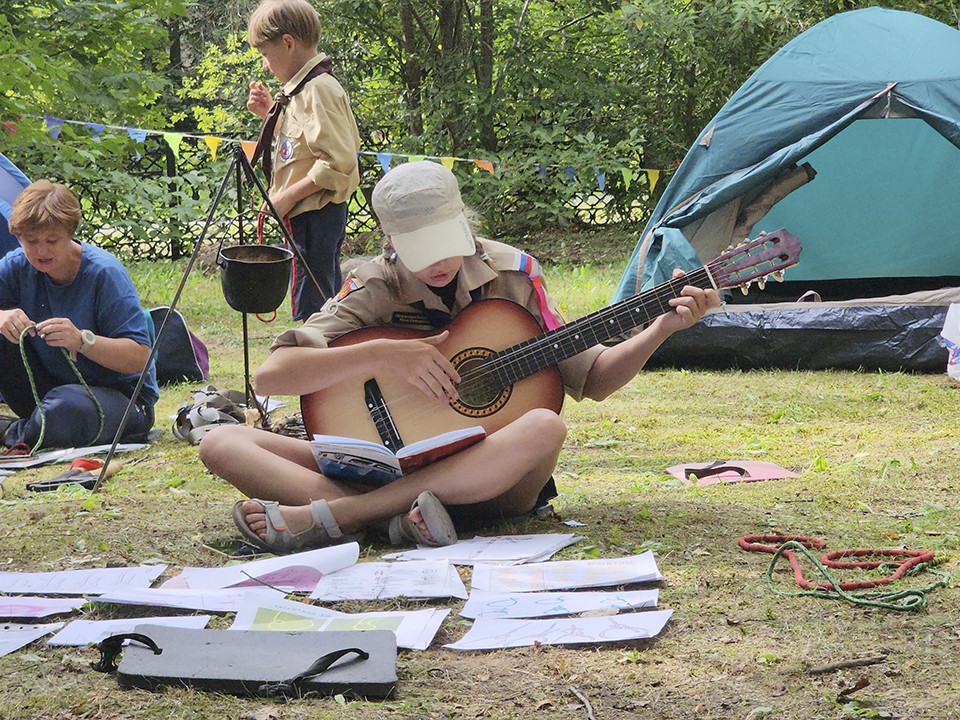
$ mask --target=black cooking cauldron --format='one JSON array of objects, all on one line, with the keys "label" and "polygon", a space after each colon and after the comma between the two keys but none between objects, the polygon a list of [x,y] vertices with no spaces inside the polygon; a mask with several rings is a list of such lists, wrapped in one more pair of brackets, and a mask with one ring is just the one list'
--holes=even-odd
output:
[{"label": "black cooking cauldron", "polygon": [[290,278],[290,272],[293,253],[285,248],[271,245],[250,244],[223,248],[219,252],[217,262],[221,269],[221,286],[226,300],[233,309],[243,313],[270,313],[277,309],[285,297]]}]

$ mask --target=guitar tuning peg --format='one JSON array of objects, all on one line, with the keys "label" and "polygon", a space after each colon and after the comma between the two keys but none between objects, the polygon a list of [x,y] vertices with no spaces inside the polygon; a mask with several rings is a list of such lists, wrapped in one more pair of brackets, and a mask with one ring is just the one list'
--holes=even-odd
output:
[{"label": "guitar tuning peg", "polygon": [[778,270],[774,272],[771,275],[775,281],[780,282],[784,282],[784,274],[782,270]]},{"label": "guitar tuning peg", "polygon": [[759,279],[758,278],[757,285],[758,287],[761,291],[765,289],[766,279],[767,278],[763,277]]}]

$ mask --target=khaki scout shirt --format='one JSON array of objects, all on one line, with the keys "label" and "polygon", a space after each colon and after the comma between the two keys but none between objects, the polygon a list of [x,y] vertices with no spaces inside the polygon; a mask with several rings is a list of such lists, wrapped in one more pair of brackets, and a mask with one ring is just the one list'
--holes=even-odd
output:
[{"label": "khaki scout shirt", "polygon": [[[330,342],[349,331],[367,327],[400,326],[431,331],[436,330],[415,303],[422,302],[424,307],[455,316],[471,303],[471,291],[481,288],[480,299],[500,298],[514,301],[530,312],[544,330],[545,326],[538,297],[527,274],[513,269],[520,251],[498,242],[477,238],[477,255],[466,257],[458,276],[458,284],[454,307],[449,311],[438,296],[400,263],[381,256],[351,272],[339,296],[331,299],[301,327],[285,331],[276,340],[272,349],[285,346],[324,348]],[[598,345],[560,363],[559,367],[566,391],[577,400],[582,399],[583,388],[592,365],[604,347]],[[555,301],[547,294],[548,309],[557,317]]]},{"label": "khaki scout shirt", "polygon": [[[320,209],[329,203],[344,203],[360,185],[357,155],[360,148],[360,138],[348,96],[336,79],[331,74],[324,74],[309,81],[299,93],[291,98],[280,119],[272,148],[274,173],[271,188],[273,192],[281,191],[307,176],[321,189],[297,203],[288,215],[292,217],[307,211]],[[283,87],[284,92],[292,92],[307,73],[327,56],[321,53],[307,63]]]}]

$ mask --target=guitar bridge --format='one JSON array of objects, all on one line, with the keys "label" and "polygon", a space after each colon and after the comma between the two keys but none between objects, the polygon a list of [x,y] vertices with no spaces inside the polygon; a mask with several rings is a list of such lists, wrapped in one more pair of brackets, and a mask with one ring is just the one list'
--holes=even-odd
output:
[{"label": "guitar bridge", "polygon": [[383,445],[393,452],[397,451],[405,445],[391,416],[385,400],[375,379],[370,379],[364,385],[364,395],[367,409]]}]

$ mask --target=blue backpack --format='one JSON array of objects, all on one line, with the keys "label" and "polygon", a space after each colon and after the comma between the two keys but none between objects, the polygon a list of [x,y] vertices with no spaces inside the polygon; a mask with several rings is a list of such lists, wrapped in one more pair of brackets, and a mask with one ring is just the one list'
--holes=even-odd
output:
[{"label": "blue backpack", "polygon": [[[209,356],[205,344],[189,330],[183,317],[178,311],[174,310],[170,317],[164,330],[156,356],[157,383],[161,385],[184,382],[195,382],[207,379],[209,375]],[[146,312],[151,329],[151,334],[155,338],[170,308],[161,305]]]}]

